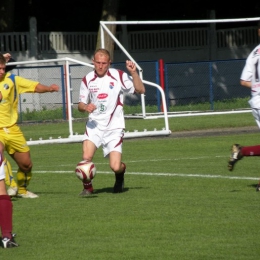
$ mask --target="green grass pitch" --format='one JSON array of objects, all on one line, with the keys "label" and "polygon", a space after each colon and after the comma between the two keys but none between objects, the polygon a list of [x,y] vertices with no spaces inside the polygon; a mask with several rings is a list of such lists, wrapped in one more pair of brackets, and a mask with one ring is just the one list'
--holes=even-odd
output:
[{"label": "green grass pitch", "polygon": [[[258,258],[260,253],[259,245],[260,235],[257,228],[260,214],[260,194],[254,190],[260,176],[260,161],[258,157],[247,157],[238,162],[233,172],[228,172],[227,163],[232,143],[250,145],[259,144],[259,133],[241,133],[230,135],[175,138],[166,137],[125,140],[123,146],[123,160],[127,166],[127,172],[125,178],[125,192],[118,194],[112,194],[114,177],[100,148],[93,160],[97,168],[97,173],[93,182],[95,193],[88,198],[80,198],[78,195],[82,189],[82,185],[74,173],[75,166],[81,159],[81,143],[30,146],[33,164],[33,176],[29,189],[39,195],[39,199],[13,199],[13,229],[17,234],[18,249],[0,249],[0,258],[8,260],[50,260],[93,259],[97,260],[138,259],[143,260],[147,259],[170,260],[175,259],[188,260],[217,259],[236,260],[253,260]],[[45,131],[45,126],[34,126],[34,132]],[[17,167],[11,161],[14,172]],[[24,128],[25,134],[32,135]],[[173,130],[174,119],[171,125]]]}]

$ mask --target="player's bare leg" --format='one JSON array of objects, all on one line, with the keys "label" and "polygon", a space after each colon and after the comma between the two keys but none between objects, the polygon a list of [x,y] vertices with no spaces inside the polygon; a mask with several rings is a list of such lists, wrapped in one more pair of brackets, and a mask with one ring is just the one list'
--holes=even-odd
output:
[{"label": "player's bare leg", "polygon": [[[82,149],[82,156],[83,160],[90,161],[92,161],[94,154],[96,150],[96,146],[92,142],[88,140],[84,140],[83,142]],[[94,190],[93,186],[92,181],[89,181],[85,180],[81,182],[83,183],[83,189],[81,193],[78,195],[83,197],[88,196],[93,194]]]},{"label": "player's bare leg", "polygon": [[113,190],[114,193],[119,193],[123,192],[124,188],[124,175],[126,170],[126,166],[125,163],[121,162],[121,153],[120,153],[116,151],[112,151],[109,156],[110,162],[110,167],[113,172],[114,170],[115,176],[115,182]]}]

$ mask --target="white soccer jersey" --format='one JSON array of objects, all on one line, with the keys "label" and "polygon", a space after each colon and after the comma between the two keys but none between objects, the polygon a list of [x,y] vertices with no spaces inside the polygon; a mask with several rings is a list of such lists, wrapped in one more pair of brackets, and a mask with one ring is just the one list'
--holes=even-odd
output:
[{"label": "white soccer jersey", "polygon": [[251,81],[251,93],[252,97],[258,95],[260,95],[260,51],[260,43],[249,55],[246,61],[246,63],[241,75],[240,79],[246,81]]},{"label": "white soccer jersey", "polygon": [[130,93],[134,93],[134,87],[132,79],[130,78],[128,74],[121,70],[110,68],[107,72],[105,76],[99,78],[95,71],[89,73],[82,79],[80,87],[80,91],[79,102],[82,102],[86,104],[91,103],[95,104],[97,108],[93,112],[89,114],[89,121],[95,124],[98,129],[103,130],[111,130],[120,128],[123,129],[125,128],[125,124],[123,110],[123,92]]}]

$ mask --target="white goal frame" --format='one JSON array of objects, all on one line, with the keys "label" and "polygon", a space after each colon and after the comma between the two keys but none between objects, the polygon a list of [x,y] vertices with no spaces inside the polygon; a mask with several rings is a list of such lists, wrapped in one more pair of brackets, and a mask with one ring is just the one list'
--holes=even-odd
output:
[{"label": "white goal frame", "polygon": [[[48,144],[61,143],[72,143],[81,142],[83,138],[83,134],[75,134],[73,130],[73,123],[74,119],[72,116],[72,108],[73,104],[71,96],[71,92],[73,89],[70,83],[70,77],[69,73],[65,73],[65,79],[67,88],[66,89],[67,102],[68,114],[68,137],[63,137],[56,139],[50,137],[46,140],[41,139],[37,140],[32,140],[31,138],[27,141],[28,145]],[[155,136],[168,135],[172,132],[169,129],[168,119],[166,113],[164,122],[165,124],[161,131],[156,129],[152,131],[148,131],[145,129],[142,131],[135,130],[132,132],[128,131],[124,133],[124,139],[131,138],[144,137]],[[45,63],[49,63],[51,64],[61,62],[65,63],[66,71],[69,71],[69,64],[78,64],[86,66],[93,68],[93,64],[88,63],[66,57],[60,59],[38,60],[34,61],[14,62],[7,63],[10,65],[23,65]],[[153,87],[156,87],[161,92],[163,103],[163,109],[166,110],[166,100],[165,95],[163,91],[160,86],[152,82],[147,81],[143,80],[144,83]]]},{"label": "white goal frame", "polygon": [[[247,18],[225,19],[216,19],[194,20],[175,20],[153,21],[100,21],[101,35],[101,47],[105,49],[105,37],[104,32],[106,31],[107,33],[113,40],[128,58],[129,59],[135,62],[140,74],[141,79],[143,79],[143,70],[130,54],[108,28],[107,25],[159,25],[168,24],[166,25],[173,24],[195,24],[216,23],[220,23],[241,22],[260,21],[260,17],[255,17],[251,18]],[[147,114],[145,110],[145,103],[144,94],[142,94],[141,103],[142,101],[142,117],[145,119],[155,119],[164,117],[166,122],[169,117],[193,116],[204,115],[210,115],[221,114],[222,112],[218,112],[194,113],[189,111],[188,113],[168,113],[166,109],[163,110],[163,113],[159,113]],[[234,111],[223,112],[224,114],[231,113],[237,113],[251,112],[251,110],[246,111],[242,110],[243,111],[238,111],[234,112]],[[163,108],[165,100],[163,95],[162,96]],[[161,88],[161,86],[158,87]]]}]

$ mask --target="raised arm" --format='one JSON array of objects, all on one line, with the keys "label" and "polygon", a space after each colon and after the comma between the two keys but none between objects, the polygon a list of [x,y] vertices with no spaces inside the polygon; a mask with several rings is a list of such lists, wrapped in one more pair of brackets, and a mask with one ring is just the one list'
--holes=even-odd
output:
[{"label": "raised arm", "polygon": [[126,67],[131,76],[132,76],[133,80],[134,88],[135,88],[135,92],[139,94],[144,94],[145,92],[145,88],[143,83],[136,69],[136,66],[134,62],[127,60],[126,63]]},{"label": "raised arm", "polygon": [[10,53],[7,53],[3,54],[3,55],[7,63],[10,59],[11,57],[11,54]]}]

